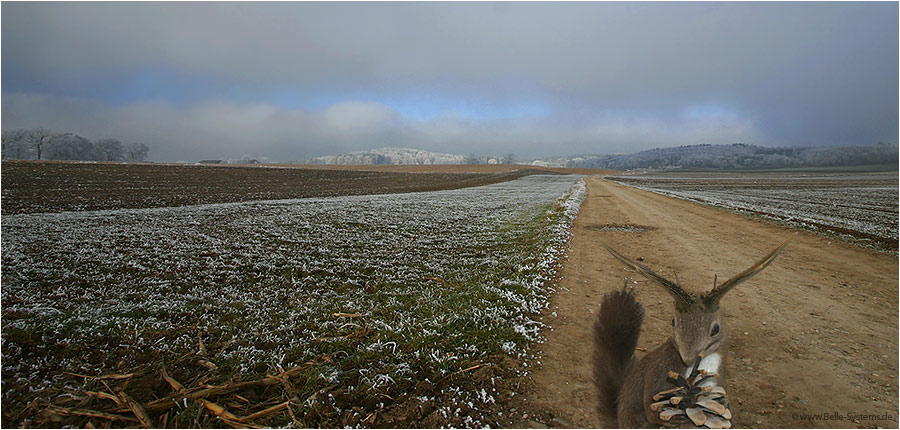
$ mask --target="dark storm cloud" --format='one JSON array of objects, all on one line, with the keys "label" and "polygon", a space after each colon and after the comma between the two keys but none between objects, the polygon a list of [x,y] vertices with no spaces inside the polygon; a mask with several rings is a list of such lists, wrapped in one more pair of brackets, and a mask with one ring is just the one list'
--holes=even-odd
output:
[{"label": "dark storm cloud", "polygon": [[898,32],[897,3],[184,3],[6,3],[2,4],[3,127],[37,124],[92,136],[117,135],[161,147],[152,154],[159,159],[192,159],[218,151],[290,159],[386,145],[409,146],[459,153],[495,150],[530,156],[632,150],[681,144],[744,141],[771,145],[871,143],[878,140],[897,141]]}]

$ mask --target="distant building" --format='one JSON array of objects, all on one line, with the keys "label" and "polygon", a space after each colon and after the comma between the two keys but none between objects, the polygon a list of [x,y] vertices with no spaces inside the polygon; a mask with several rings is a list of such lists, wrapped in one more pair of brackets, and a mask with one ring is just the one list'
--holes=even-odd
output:
[{"label": "distant building", "polygon": [[202,164],[221,164],[222,162],[222,160],[200,160],[199,163]]}]

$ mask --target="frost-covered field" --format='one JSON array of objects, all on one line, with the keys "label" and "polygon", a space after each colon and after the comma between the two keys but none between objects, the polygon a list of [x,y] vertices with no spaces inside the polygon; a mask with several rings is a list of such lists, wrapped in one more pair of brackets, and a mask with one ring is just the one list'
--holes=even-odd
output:
[{"label": "frost-covered field", "polygon": [[622,176],[613,178],[621,183],[661,194],[764,216],[794,225],[828,231],[877,248],[896,250],[898,233],[898,182],[896,173],[880,174],[766,174],[733,176],[722,172],[718,177],[662,174],[647,176]]},{"label": "frost-covered field", "polygon": [[[568,239],[568,228],[585,194],[584,183],[576,176],[528,176],[496,185],[436,192],[269,201],[166,208],[3,216],[2,228],[3,372],[5,407],[27,402],[47,388],[68,384],[65,372],[92,375],[127,370],[133,366],[173,361],[203,344],[218,372],[225,375],[259,375],[315,361],[303,389],[313,392],[324,387],[340,387],[342,397],[356,400],[470,367],[495,354],[521,355],[538,333],[537,313],[546,306],[555,263]],[[346,406],[333,401],[304,425],[348,425]],[[475,393],[458,392],[455,399],[474,409],[494,401],[489,390]],[[454,423],[466,426],[485,424],[471,411],[469,420]],[[455,413],[445,405],[435,410],[445,416]]]}]

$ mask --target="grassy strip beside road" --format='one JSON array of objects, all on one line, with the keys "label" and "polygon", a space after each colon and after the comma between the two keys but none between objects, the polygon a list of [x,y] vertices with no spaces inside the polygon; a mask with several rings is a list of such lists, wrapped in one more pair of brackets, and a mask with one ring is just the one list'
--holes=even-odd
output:
[{"label": "grassy strip beside road", "polygon": [[[3,336],[4,426],[83,424],[90,418],[58,408],[128,415],[124,406],[88,393],[126,393],[146,408],[155,425],[208,426],[233,420],[206,401],[241,419],[288,401],[282,410],[250,420],[257,425],[350,426],[473,426],[502,424],[494,410],[501,392],[499,376],[515,367],[508,363],[525,354],[540,325],[535,319],[547,302],[558,259],[568,239],[568,228],[584,195],[583,183],[571,176],[531,176],[511,182],[452,191],[98,212],[5,216],[3,226]],[[160,410],[150,402],[178,393],[177,385],[191,392],[284,374],[290,372],[284,383],[252,385],[252,389],[225,390]],[[106,374],[133,375],[122,379],[85,378]],[[163,366],[177,386],[161,376]]]}]

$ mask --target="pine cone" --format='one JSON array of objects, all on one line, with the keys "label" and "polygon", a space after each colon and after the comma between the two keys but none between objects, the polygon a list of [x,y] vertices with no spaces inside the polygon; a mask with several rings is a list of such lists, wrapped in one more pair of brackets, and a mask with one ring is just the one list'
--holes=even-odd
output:
[{"label": "pine cone", "polygon": [[698,357],[693,367],[691,375],[687,379],[676,372],[670,371],[668,380],[676,386],[671,389],[662,391],[653,396],[654,403],[650,405],[651,410],[658,411],[663,428],[691,428],[730,429],[732,414],[728,406],[725,390],[717,384],[718,374],[711,374],[703,370],[699,370],[699,364],[702,357]]}]

